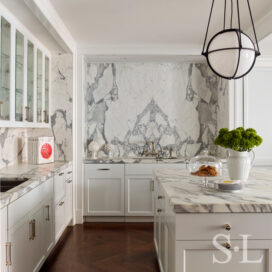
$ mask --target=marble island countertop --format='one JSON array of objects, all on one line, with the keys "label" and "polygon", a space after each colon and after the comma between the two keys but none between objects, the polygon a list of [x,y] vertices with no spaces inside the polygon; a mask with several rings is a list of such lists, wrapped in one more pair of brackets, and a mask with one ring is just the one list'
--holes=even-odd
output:
[{"label": "marble island countertop", "polygon": [[[173,208],[176,213],[272,213],[272,170],[258,167],[252,169],[249,179],[242,190],[235,192],[226,192],[218,191],[212,188],[205,188],[202,183],[201,179],[190,176],[186,170],[154,170],[153,173],[155,177],[162,187],[166,196],[169,200]],[[228,176],[224,175],[222,179],[226,180]]]},{"label": "marble island countertop", "polygon": [[185,159],[183,158],[166,158],[160,159],[145,157],[136,157],[134,158],[118,158],[110,159],[104,158],[93,160],[95,159],[87,158],[83,159],[83,162],[86,164],[161,164],[168,164],[181,163],[185,163]]},{"label": "marble island countertop", "polygon": [[6,206],[20,197],[33,189],[53,176],[57,172],[61,171],[65,168],[71,164],[71,162],[63,162],[59,161],[61,162],[56,162],[47,164],[35,165],[31,165],[26,163],[15,165],[0,169],[0,176],[9,177],[26,177],[30,179],[21,184],[6,192],[0,192],[0,209]]}]

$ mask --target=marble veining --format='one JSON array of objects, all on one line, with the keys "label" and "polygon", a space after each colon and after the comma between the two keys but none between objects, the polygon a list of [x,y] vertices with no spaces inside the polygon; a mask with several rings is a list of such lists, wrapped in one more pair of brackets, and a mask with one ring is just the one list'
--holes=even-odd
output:
[{"label": "marble veining", "polygon": [[262,213],[272,213],[272,170],[261,168],[253,168],[251,172],[250,177],[243,190],[233,193],[216,191],[215,189],[210,189],[204,188],[200,179],[190,176],[186,170],[154,170],[154,175],[161,184],[163,189],[173,208],[176,213],[253,213],[257,212]]},{"label": "marble veining", "polygon": [[213,140],[219,128],[227,125],[227,82],[218,77],[203,63],[93,63],[86,58],[85,65],[85,156],[89,156],[87,146],[94,139],[102,139],[104,143],[112,143],[115,147],[114,156],[119,157],[135,156],[141,151],[146,142],[154,141],[157,149],[168,150],[171,146],[177,156],[190,157],[198,153],[204,148],[208,147],[215,152]]},{"label": "marble veining", "polygon": [[72,132],[73,100],[72,96],[73,90],[73,60],[71,54],[59,54],[55,55],[52,55],[51,62],[51,73],[52,77],[51,82],[51,123],[52,133],[54,137],[55,145],[55,160],[61,160],[68,161],[72,160]]},{"label": "marble veining", "polygon": [[49,164],[37,165],[21,164],[0,169],[0,176],[14,176],[25,177],[29,178],[29,180],[14,188],[6,192],[0,192],[0,208],[2,208],[25,194],[38,186],[50,178],[54,176],[54,174],[65,169],[66,168],[71,165],[71,162],[55,162]]}]

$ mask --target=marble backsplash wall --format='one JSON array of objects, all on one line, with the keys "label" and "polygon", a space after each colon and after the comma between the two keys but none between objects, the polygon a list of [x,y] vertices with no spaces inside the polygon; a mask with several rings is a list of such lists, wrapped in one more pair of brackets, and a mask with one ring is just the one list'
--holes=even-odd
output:
[{"label": "marble backsplash wall", "polygon": [[29,137],[50,136],[54,136],[55,142],[55,161],[61,161],[65,160],[69,161],[72,160],[72,92],[73,88],[72,81],[72,60],[73,62],[72,55],[68,54],[57,54],[51,56],[51,128],[47,128],[43,129],[39,128],[0,128],[0,168],[14,164],[27,161],[27,143],[26,138]]},{"label": "marble backsplash wall", "polygon": [[71,54],[58,54],[52,55],[51,68],[51,122],[52,132],[54,137],[55,143],[55,160],[63,161],[72,161],[72,146],[73,142],[72,133],[73,102],[72,98],[73,94],[73,58]]},{"label": "marble backsplash wall", "polygon": [[93,63],[86,58],[85,63],[85,155],[90,156],[87,146],[92,139],[99,139],[106,143],[111,143],[115,146],[114,156],[135,156],[142,150],[146,142],[154,141],[157,149],[167,150],[172,146],[177,156],[191,157],[207,147],[215,151],[213,141],[217,132],[220,128],[228,125],[228,99],[228,82],[218,77],[203,63]]}]

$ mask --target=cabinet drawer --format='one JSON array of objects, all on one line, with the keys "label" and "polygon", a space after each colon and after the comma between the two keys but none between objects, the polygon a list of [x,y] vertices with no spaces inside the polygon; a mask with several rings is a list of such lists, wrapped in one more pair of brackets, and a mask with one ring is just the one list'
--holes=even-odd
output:
[{"label": "cabinet drawer", "polygon": [[50,198],[52,198],[53,190],[53,179],[49,179],[42,184],[35,188],[31,191],[27,193],[20,198],[15,201],[8,206],[8,217],[9,227],[12,227],[17,222],[25,216],[36,206],[44,200]]},{"label": "cabinet drawer", "polygon": [[184,168],[184,164],[169,164],[163,163],[149,164],[143,163],[145,164],[126,164],[125,167],[125,174],[128,175],[148,175],[152,176],[153,174],[153,172],[151,172],[155,169],[182,169]]},{"label": "cabinet drawer", "polygon": [[124,165],[122,164],[110,165],[112,164],[95,164],[91,165],[89,164],[85,164],[84,167],[85,179],[92,178],[123,178],[124,176]]},{"label": "cabinet drawer", "polygon": [[59,202],[65,195],[65,173],[66,172],[62,171],[56,174],[55,173],[54,180],[54,197],[55,203]]},{"label": "cabinet drawer", "polygon": [[[252,235],[247,239],[272,239],[272,214],[256,214],[248,214],[244,213],[236,214],[222,214],[176,214],[176,240],[212,240],[215,235],[220,234],[230,234],[231,239],[242,239],[241,235]],[[225,226],[227,223],[230,227],[230,230],[226,230]]]},{"label": "cabinet drawer", "polygon": [[55,242],[57,242],[64,230],[66,226],[65,217],[65,208],[66,202],[65,204],[65,200],[63,197],[55,206]]},{"label": "cabinet drawer", "polygon": [[70,166],[66,168],[65,171],[65,177],[66,181],[68,181],[72,179],[72,166]]}]

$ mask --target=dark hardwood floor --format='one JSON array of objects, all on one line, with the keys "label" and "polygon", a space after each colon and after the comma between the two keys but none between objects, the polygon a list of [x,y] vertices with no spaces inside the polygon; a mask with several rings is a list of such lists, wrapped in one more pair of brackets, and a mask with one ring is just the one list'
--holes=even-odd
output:
[{"label": "dark hardwood floor", "polygon": [[111,272],[155,272],[159,271],[155,250],[153,243],[153,223],[86,223],[72,227],[68,227],[57,245],[48,258],[40,271],[45,272],[94,272],[110,271]]}]

